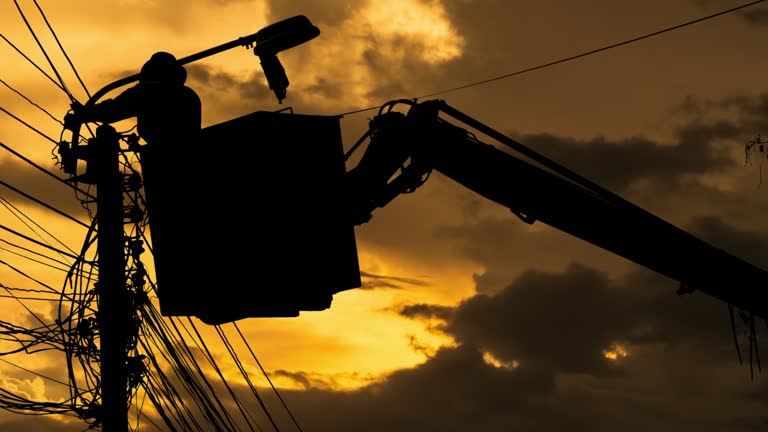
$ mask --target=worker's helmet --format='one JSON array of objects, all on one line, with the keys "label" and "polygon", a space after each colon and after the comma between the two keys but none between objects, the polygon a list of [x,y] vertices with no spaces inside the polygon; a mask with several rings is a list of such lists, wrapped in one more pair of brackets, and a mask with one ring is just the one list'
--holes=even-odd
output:
[{"label": "worker's helmet", "polygon": [[140,73],[140,82],[159,82],[180,85],[184,84],[187,74],[186,69],[178,63],[176,57],[167,52],[156,52],[143,66]]}]

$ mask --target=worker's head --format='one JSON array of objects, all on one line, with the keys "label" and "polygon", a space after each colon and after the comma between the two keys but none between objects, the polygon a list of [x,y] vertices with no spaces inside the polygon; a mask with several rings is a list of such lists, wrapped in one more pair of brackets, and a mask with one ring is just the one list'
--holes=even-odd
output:
[{"label": "worker's head", "polygon": [[177,62],[177,59],[172,54],[165,52],[156,52],[143,66],[140,73],[140,82],[158,82],[168,84],[183,85],[186,79],[187,73],[185,68]]}]

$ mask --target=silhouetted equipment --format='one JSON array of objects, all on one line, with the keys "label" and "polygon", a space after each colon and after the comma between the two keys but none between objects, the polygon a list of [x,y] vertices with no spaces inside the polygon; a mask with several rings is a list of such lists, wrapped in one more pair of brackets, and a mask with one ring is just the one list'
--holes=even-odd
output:
[{"label": "silhouetted equipment", "polygon": [[162,164],[149,147],[141,154],[161,314],[168,316],[197,316],[210,325],[248,317],[296,317],[302,311],[319,311],[330,307],[334,293],[361,286],[354,227],[350,219],[344,187],[345,171],[339,117],[267,112],[257,112],[203,129],[201,139],[191,148],[182,146],[175,164]]},{"label": "silhouetted equipment", "polygon": [[[358,224],[367,221],[373,210],[386,205],[399,194],[412,192],[422,184],[434,169],[486,198],[505,206],[527,223],[539,221],[598,246],[680,282],[679,294],[700,291],[761,318],[768,319],[768,272],[707,243],[625,200],[515,141],[438,100],[421,102],[393,101],[384,105],[366,133],[370,140],[365,153],[356,167],[349,172],[353,218]],[[534,164],[478,140],[473,134],[441,118],[442,113],[464,123],[507,146]],[[391,109],[398,102],[410,105],[407,115]]]},{"label": "silhouetted equipment", "polygon": [[[294,47],[315,38],[320,34],[320,29],[310,23],[308,18],[302,15],[298,15],[263,28],[257,32],[199,52],[179,59],[177,63],[181,66],[222,52],[237,47],[254,47],[254,54],[260,57],[261,63],[270,88],[274,91],[280,103],[286,96],[286,90],[289,84],[285,71],[277,57],[277,53]],[[61,158],[62,170],[68,174],[76,175],[78,170],[78,161],[85,158],[80,152],[80,129],[83,122],[71,113],[64,117],[64,128],[72,132],[72,136],[69,142],[63,141],[59,143],[58,151]],[[109,92],[126,85],[139,81],[141,74],[137,73],[115,81],[103,87],[93,94],[85,104],[85,108],[90,108]]]},{"label": "silhouetted equipment", "polygon": [[270,88],[275,94],[280,104],[286,96],[286,90],[289,84],[285,71],[277,57],[277,53],[294,47],[309,41],[320,34],[320,30],[311,23],[308,18],[302,15],[298,15],[270,25],[256,33],[256,45],[253,51],[259,58]]}]

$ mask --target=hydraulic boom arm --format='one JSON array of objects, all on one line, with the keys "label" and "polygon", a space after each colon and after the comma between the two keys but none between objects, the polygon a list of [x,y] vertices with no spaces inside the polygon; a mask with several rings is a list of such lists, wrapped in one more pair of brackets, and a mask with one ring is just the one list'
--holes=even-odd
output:
[{"label": "hydraulic boom arm", "polygon": [[[394,101],[384,105],[363,139],[371,137],[367,149],[358,164],[348,173],[353,196],[355,221],[358,225],[367,221],[372,211],[385,205],[401,193],[412,192],[424,182],[433,169],[479,194],[506,207],[527,223],[539,221],[600,247],[680,282],[679,294],[700,291],[764,319],[768,317],[765,291],[768,287],[768,272],[707,243],[683,230],[638,207],[438,100],[424,102]],[[503,143],[536,163],[531,163],[478,140],[471,133],[439,117],[440,112],[450,116]],[[412,105],[406,114],[391,110],[398,102]]]}]

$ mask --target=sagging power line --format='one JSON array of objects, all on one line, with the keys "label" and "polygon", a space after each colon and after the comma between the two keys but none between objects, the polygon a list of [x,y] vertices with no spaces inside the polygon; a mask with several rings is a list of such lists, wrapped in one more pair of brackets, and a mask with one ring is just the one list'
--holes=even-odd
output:
[{"label": "sagging power line", "polygon": [[[567,57],[493,77],[438,91],[410,98],[416,100],[432,97],[486,84],[497,81],[543,69],[616,48],[634,43],[712,19],[738,11],[764,2],[766,0],[757,0],[748,3],[692,20],[686,22],[612,44]],[[371,107],[348,111],[337,115],[342,116],[365,112],[377,109],[382,105],[377,105]]]}]

